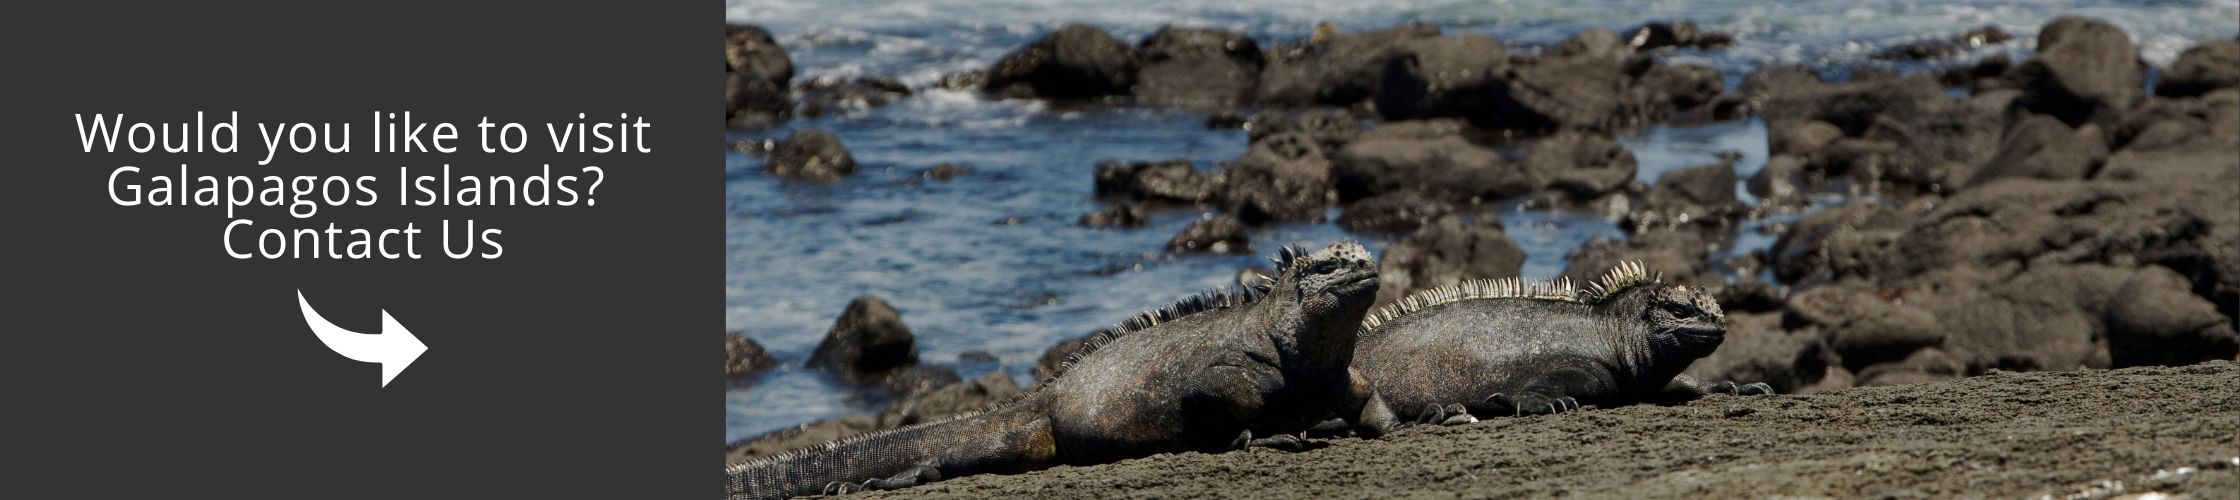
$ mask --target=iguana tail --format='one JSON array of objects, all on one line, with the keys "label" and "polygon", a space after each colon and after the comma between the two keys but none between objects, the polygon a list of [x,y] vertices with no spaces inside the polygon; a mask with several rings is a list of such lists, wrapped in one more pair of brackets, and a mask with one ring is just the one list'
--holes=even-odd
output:
[{"label": "iguana tail", "polygon": [[[751,461],[727,469],[727,497],[732,500],[776,499],[862,489],[866,481],[880,483],[877,488],[891,488],[915,484],[915,478],[931,473],[931,478],[987,472],[979,469],[993,465],[997,470],[1010,469],[1019,456],[1017,435],[1023,428],[1038,426],[1047,429],[1047,422],[1015,405],[995,405],[990,409],[941,420],[862,435]],[[901,484],[892,479],[904,475]]]}]

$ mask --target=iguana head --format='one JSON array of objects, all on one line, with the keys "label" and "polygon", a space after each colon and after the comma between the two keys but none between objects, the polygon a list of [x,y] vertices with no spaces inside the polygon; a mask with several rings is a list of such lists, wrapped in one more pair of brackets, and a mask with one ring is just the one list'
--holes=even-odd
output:
[{"label": "iguana head", "polygon": [[1644,299],[1639,313],[1642,319],[1650,325],[1650,344],[1661,354],[1673,355],[1663,359],[1690,360],[1709,355],[1722,343],[1726,328],[1723,312],[1715,299],[1704,291],[1681,285],[1659,285],[1647,287],[1640,291]]},{"label": "iguana head", "polygon": [[1276,260],[1282,275],[1278,277],[1270,293],[1295,301],[1308,318],[1326,318],[1333,314],[1363,314],[1374,299],[1378,286],[1377,269],[1365,248],[1350,239],[1333,243],[1321,250],[1302,256],[1286,247]]},{"label": "iguana head", "polygon": [[1376,265],[1362,246],[1350,240],[1333,243],[1321,250],[1304,255],[1287,248],[1277,257],[1278,273],[1273,283],[1267,286],[1265,300],[1287,303],[1270,310],[1283,322],[1272,331],[1280,350],[1307,358],[1298,367],[1308,370],[1322,370],[1331,365],[1342,366],[1350,363],[1359,325],[1373,303],[1379,284]]}]

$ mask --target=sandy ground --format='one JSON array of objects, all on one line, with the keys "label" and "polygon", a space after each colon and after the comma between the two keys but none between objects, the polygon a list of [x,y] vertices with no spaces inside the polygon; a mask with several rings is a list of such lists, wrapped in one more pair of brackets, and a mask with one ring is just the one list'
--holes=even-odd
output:
[{"label": "sandy ground", "polygon": [[2182,367],[2065,372],[2003,373],[1930,384],[1858,388],[1808,396],[1713,397],[1682,405],[1592,409],[1552,416],[1494,419],[1470,426],[1409,428],[1380,440],[1337,439],[1305,452],[1262,450],[1221,454],[1178,454],[1090,467],[1063,467],[1021,475],[960,478],[882,495],[917,497],[1190,497],[1295,498],[1576,496],[1642,498],[1701,497],[2114,497],[2151,491],[2217,500],[2240,498],[2240,364],[2220,361]]}]

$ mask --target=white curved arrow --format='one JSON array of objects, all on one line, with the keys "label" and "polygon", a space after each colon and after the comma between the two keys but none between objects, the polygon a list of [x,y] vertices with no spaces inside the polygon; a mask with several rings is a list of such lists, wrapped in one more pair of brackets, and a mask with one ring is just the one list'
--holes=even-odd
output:
[{"label": "white curved arrow", "polygon": [[428,348],[384,310],[382,310],[382,334],[362,334],[343,329],[330,323],[317,313],[298,290],[299,304],[305,320],[317,337],[330,349],[352,360],[381,364],[381,384],[383,388]]}]

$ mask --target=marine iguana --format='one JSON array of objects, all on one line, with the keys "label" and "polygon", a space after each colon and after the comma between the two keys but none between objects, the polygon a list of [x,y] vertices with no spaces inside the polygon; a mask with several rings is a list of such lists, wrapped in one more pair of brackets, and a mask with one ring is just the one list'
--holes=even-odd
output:
[{"label": "marine iguana", "polygon": [[868,434],[727,468],[727,495],[734,499],[759,499],[871,489],[893,489],[970,474],[1026,472],[1062,464],[1098,464],[1168,452],[1233,450],[1247,446],[1299,447],[1302,432],[1332,416],[1351,423],[1357,433],[1376,437],[1396,423],[1392,414],[1361,376],[1349,369],[1359,325],[1370,308],[1378,286],[1376,264],[1358,243],[1343,240],[1308,256],[1286,247],[1278,254],[1275,281],[1266,285],[1201,293],[1169,306],[1145,312],[1097,333],[1087,345],[1038,389],[953,418]]},{"label": "marine iguana", "polygon": [[1480,416],[1557,413],[1589,404],[1605,406],[1647,401],[1689,400],[1709,392],[1772,394],[1767,384],[1702,383],[1679,373],[1695,360],[1713,352],[1724,341],[1724,314],[1714,298],[1702,291],[1665,282],[1635,262],[1625,262],[1582,289],[1567,279],[1530,283],[1516,278],[1476,280],[1416,293],[1372,312],[1362,325],[1354,366],[1400,417],[1419,422],[1468,423]]}]

